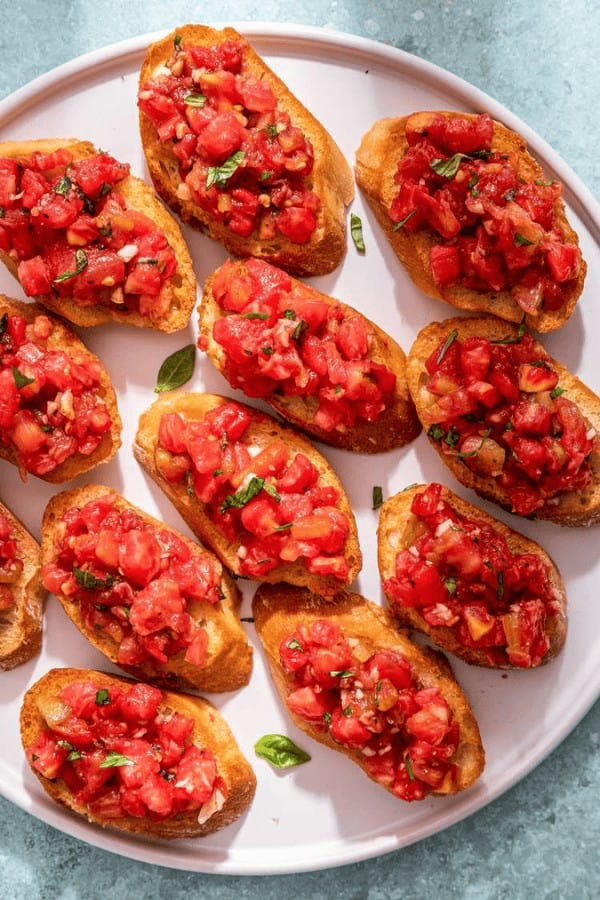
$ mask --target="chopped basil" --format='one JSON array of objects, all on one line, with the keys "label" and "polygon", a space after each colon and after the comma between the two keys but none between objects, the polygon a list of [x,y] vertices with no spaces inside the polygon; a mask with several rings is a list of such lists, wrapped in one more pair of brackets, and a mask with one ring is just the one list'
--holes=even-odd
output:
[{"label": "chopped basil", "polygon": [[304,649],[300,642],[296,639],[292,639],[285,644],[288,649],[299,650],[304,652]]},{"label": "chopped basil", "polygon": [[448,179],[454,178],[458,171],[460,166],[461,160],[471,158],[467,155],[462,153],[455,153],[454,155],[446,159],[441,158],[432,160],[429,165],[432,170],[437,174]]},{"label": "chopped basil", "polygon": [[11,368],[13,376],[14,381],[16,386],[19,390],[24,387],[34,382],[36,378],[29,377],[23,374],[16,366],[12,365]]},{"label": "chopped basil", "polygon": [[233,494],[230,494],[225,497],[220,507],[220,512],[223,513],[229,508],[242,508],[264,488],[265,479],[261,477],[253,476],[245,488]]},{"label": "chopped basil", "polygon": [[416,214],[417,211],[416,208],[410,211],[410,212],[394,225],[393,230],[397,231],[401,228],[408,222],[410,218]]},{"label": "chopped basil", "polygon": [[219,167],[209,167],[206,182],[206,190],[210,189],[214,184],[218,187],[224,187],[240,166],[244,159],[244,152],[239,150],[234,153]]},{"label": "chopped basil", "polygon": [[265,126],[265,130],[270,140],[274,140],[278,134],[278,130],[277,125],[273,124],[269,124]]},{"label": "chopped basil", "polygon": [[268,181],[271,177],[272,178],[275,173],[271,170],[266,170],[260,173],[259,180],[262,182]]},{"label": "chopped basil", "polygon": [[194,371],[196,354],[195,353],[195,344],[190,344],[176,351],[165,359],[161,365],[157,377],[157,382],[153,392],[160,393],[173,390],[181,386],[190,380]]},{"label": "chopped basil", "polygon": [[458,332],[455,328],[448,336],[444,344],[440,350],[436,359],[436,365],[440,365],[449,348],[458,336]]},{"label": "chopped basil", "polygon": [[283,317],[287,319],[294,320],[296,319],[296,314],[294,310],[292,309],[286,309],[283,314]]},{"label": "chopped basil", "polygon": [[444,438],[444,443],[448,446],[452,448],[457,444],[460,439],[460,434],[456,431],[454,426],[451,426]]},{"label": "chopped basil", "polygon": [[332,720],[332,715],[328,712],[324,712],[323,717],[324,721],[329,725],[330,724]]},{"label": "chopped basil", "polygon": [[95,704],[101,706],[111,705],[111,701],[109,691],[106,689],[101,689],[96,692]]},{"label": "chopped basil", "polygon": [[307,762],[311,759],[310,755],[296,745],[289,737],[278,734],[267,734],[260,738],[255,744],[254,748],[257,756],[266,760],[275,767],[281,769],[290,768]]},{"label": "chopped basil", "polygon": [[87,255],[84,250],[80,249],[75,252],[75,263],[76,267],[75,270],[67,270],[61,273],[54,279],[54,283],[61,283],[77,276],[85,269],[88,264],[88,260]]},{"label": "chopped basil", "polygon": [[135,761],[125,756],[114,751],[109,751],[109,752],[103,761],[99,764],[99,768],[110,768],[126,766],[133,766]]},{"label": "chopped basil", "polygon": [[362,229],[362,222],[359,216],[352,213],[350,217],[350,229],[352,238],[357,251],[361,252],[365,252],[365,247]]},{"label": "chopped basil", "polygon": [[520,246],[529,246],[533,245],[533,241],[531,241],[519,233],[516,232],[514,235],[514,243]]},{"label": "chopped basil", "polygon": [[189,106],[201,108],[206,104],[207,98],[205,95],[197,93],[191,93],[184,97],[184,103]]},{"label": "chopped basil", "polygon": [[72,182],[67,175],[62,175],[62,176],[53,188],[53,192],[62,196],[66,197],[67,193],[73,186]]},{"label": "chopped basil", "polygon": [[351,717],[353,713],[353,710],[351,706],[347,706],[342,709],[342,712],[343,716],[347,717]]},{"label": "chopped basil", "polygon": [[272,346],[266,345],[262,347],[261,346],[261,351],[264,355],[269,356],[273,355],[274,350]]},{"label": "chopped basil", "polygon": [[438,443],[442,441],[446,436],[446,432],[441,426],[437,424],[433,424],[429,429],[427,433],[429,437]]},{"label": "chopped basil", "polygon": [[68,762],[72,762],[77,760],[81,758],[81,753],[77,749],[73,749],[68,755],[66,759]]},{"label": "chopped basil", "polygon": [[524,323],[521,323],[518,328],[517,337],[501,339],[491,340],[490,343],[494,344],[503,345],[507,345],[521,342],[523,337],[525,333],[525,327]]},{"label": "chopped basil", "polygon": [[551,180],[535,179],[534,184],[538,186],[550,186],[555,183]]},{"label": "chopped basil", "polygon": [[444,580],[444,584],[449,594],[452,595],[456,592],[456,577],[450,576]]},{"label": "chopped basil", "polygon": [[110,588],[114,583],[113,577],[109,574],[103,579],[95,576],[92,572],[74,566],[73,571],[74,577],[78,586],[87,590],[102,590]]},{"label": "chopped basil", "polygon": [[467,186],[469,191],[471,192],[472,196],[476,197],[480,195],[480,191],[475,187],[479,179],[478,173],[472,173]]},{"label": "chopped basil", "polygon": [[111,238],[113,234],[112,226],[109,222],[109,224],[105,226],[99,227],[99,231],[102,236],[109,238]]},{"label": "chopped basil", "polygon": [[264,491],[272,497],[276,502],[280,502],[281,498],[274,485],[266,482],[263,485]]},{"label": "chopped basil", "polygon": [[375,510],[379,508],[383,503],[383,491],[381,486],[375,485],[377,486],[373,486],[372,493],[372,509]]},{"label": "chopped basil", "polygon": [[174,46],[175,50],[179,50],[181,49],[181,45],[182,39],[180,35],[176,34],[173,41]]},{"label": "chopped basil", "polygon": [[351,670],[343,669],[341,670],[333,670],[329,672],[330,677],[336,678],[334,677],[345,678],[352,677],[353,673]]},{"label": "chopped basil", "polygon": [[250,320],[266,320],[270,317],[267,313],[255,312],[249,312],[241,315],[241,317]]},{"label": "chopped basil", "polygon": [[305,320],[301,319],[296,326],[293,331],[291,336],[294,340],[301,343],[308,328],[308,324]]},{"label": "chopped basil", "polygon": [[551,399],[555,399],[560,396],[566,392],[566,389],[564,389],[557,385],[550,393],[550,395]]},{"label": "chopped basil", "polygon": [[480,452],[483,447],[485,443],[486,438],[489,436],[491,429],[487,429],[481,437],[481,441],[480,446],[473,450],[465,452],[459,451],[455,454],[459,459],[464,459],[471,458],[475,456]]},{"label": "chopped basil", "polygon": [[406,753],[404,760],[407,773],[410,781],[415,781],[415,777],[410,757],[408,753]]}]

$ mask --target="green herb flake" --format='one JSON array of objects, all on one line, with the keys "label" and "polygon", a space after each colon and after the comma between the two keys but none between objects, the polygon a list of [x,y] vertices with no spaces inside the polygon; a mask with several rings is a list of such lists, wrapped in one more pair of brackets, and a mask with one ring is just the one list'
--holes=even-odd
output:
[{"label": "green herb flake", "polygon": [[339,677],[340,678],[345,678],[352,677],[353,673],[351,670],[343,669],[341,670],[333,670],[329,672],[330,677],[335,678]]},{"label": "green herb flake", "polygon": [[133,760],[121,754],[114,751],[110,751],[105,758],[99,765],[99,769],[108,768],[113,768],[125,766],[132,766],[135,764]]},{"label": "green herb flake", "polygon": [[196,354],[194,344],[190,344],[176,351],[165,359],[160,368],[157,377],[157,382],[153,392],[160,393],[173,390],[188,382],[191,378],[194,371]]},{"label": "green herb flake", "polygon": [[281,769],[290,768],[308,762],[311,758],[309,754],[299,747],[288,736],[277,734],[266,734],[255,743],[254,748],[256,755],[267,761],[276,768]]},{"label": "green herb flake", "polygon": [[442,361],[450,347],[458,337],[458,331],[455,329],[451,331],[439,352],[436,361],[436,365],[440,365]]},{"label": "green herb flake", "polygon": [[252,320],[267,320],[270,316],[266,313],[260,312],[250,312],[248,313],[244,313],[241,317],[245,319]]},{"label": "green herb flake", "polygon": [[271,170],[266,170],[260,173],[259,179],[261,182],[265,182],[272,178],[275,173]]},{"label": "green herb flake", "polygon": [[182,37],[178,34],[176,34],[173,41],[174,47],[176,51],[180,51],[182,42]]},{"label": "green herb flake", "polygon": [[415,775],[413,770],[411,761],[410,757],[408,753],[406,753],[404,760],[407,773],[410,781],[415,781]]},{"label": "green herb flake", "polygon": [[99,706],[103,706],[110,705],[111,701],[109,691],[106,689],[99,689],[96,694],[95,700],[95,704]]},{"label": "green herb flake", "polygon": [[519,246],[531,246],[534,242],[528,239],[519,233],[515,232],[514,237],[514,243]]},{"label": "green herb flake", "polygon": [[296,318],[296,314],[294,310],[292,309],[286,309],[283,314],[283,318],[291,320],[295,320]]},{"label": "green herb flake", "polygon": [[77,276],[87,267],[88,263],[87,255],[84,250],[80,249],[75,252],[75,270],[67,270],[61,273],[54,279],[54,283],[61,283]]},{"label": "green herb flake", "polygon": [[109,574],[104,579],[96,576],[91,572],[74,566],[73,571],[73,575],[78,586],[86,590],[102,590],[110,588],[114,583],[113,577]]},{"label": "green herb flake", "polygon": [[520,343],[525,333],[525,324],[521,323],[518,329],[517,336],[513,338],[510,338],[491,340],[490,343],[500,345],[508,345],[518,343]]},{"label": "green herb flake", "polygon": [[332,719],[331,713],[327,712],[326,711],[323,715],[323,719],[328,726],[331,723]]},{"label": "green herb flake", "polygon": [[481,437],[481,441],[480,446],[473,450],[465,452],[459,451],[455,454],[457,458],[462,459],[466,459],[471,458],[477,456],[484,446],[485,442],[491,431],[491,429],[487,429]]},{"label": "green herb flake", "polygon": [[278,129],[276,124],[269,124],[265,126],[265,131],[268,137],[271,141],[275,139],[278,135]]},{"label": "green herb flake", "polygon": [[444,580],[444,584],[447,590],[449,595],[453,595],[456,591],[456,577],[450,576]]},{"label": "green herb flake", "polygon": [[353,711],[352,706],[347,706],[342,709],[342,713],[344,717],[351,717],[353,713]]},{"label": "green herb flake", "polygon": [[301,643],[297,639],[293,638],[285,644],[288,649],[297,650],[304,652],[304,649]]},{"label": "green herb flake", "polygon": [[301,319],[297,324],[292,332],[292,339],[300,343],[302,342],[306,333],[308,329],[308,324],[305,320]]},{"label": "green herb flake", "polygon": [[535,179],[533,183],[537,186],[550,186],[556,183],[551,180]]},{"label": "green herb flake", "polygon": [[437,424],[432,424],[427,433],[429,437],[437,443],[439,443],[445,438],[447,433],[441,426]]},{"label": "green herb flake", "polygon": [[184,97],[184,103],[190,107],[201,108],[204,106],[207,101],[207,97],[205,95],[198,93],[190,93]]},{"label": "green herb flake", "polygon": [[53,192],[66,198],[67,192],[74,186],[68,176],[63,174],[56,184],[52,187]]},{"label": "green herb flake", "polygon": [[362,222],[359,216],[353,213],[350,215],[350,230],[352,239],[358,252],[365,253],[365,247],[362,228]]},{"label": "green herb flake", "polygon": [[225,187],[227,183],[235,173],[244,160],[245,156],[243,151],[239,150],[234,153],[219,167],[209,167],[207,175],[206,186],[207,191],[215,184],[218,188]]},{"label": "green herb flake", "polygon": [[277,491],[275,486],[265,481],[263,488],[266,493],[270,496],[278,503],[281,501],[281,497]]},{"label": "green herb flake", "polygon": [[16,366],[12,365],[11,368],[15,384],[18,390],[34,382],[36,378],[29,377],[23,374]]},{"label": "green herb flake", "polygon": [[264,478],[253,476],[245,488],[233,494],[230,494],[225,497],[220,507],[220,512],[223,513],[229,508],[242,508],[262,490],[264,486]]},{"label": "green herb flake", "polygon": [[561,387],[557,385],[550,393],[550,397],[551,399],[555,399],[565,393],[566,393],[566,389],[562,388]]},{"label": "green herb flake", "polygon": [[400,230],[417,212],[416,208],[412,210],[394,225],[393,230],[396,231]]},{"label": "green herb flake", "polygon": [[377,510],[383,503],[383,491],[381,486],[375,485],[377,486],[373,486],[372,493],[372,509]]},{"label": "green herb flake", "polygon": [[432,160],[429,165],[434,172],[440,176],[450,180],[454,178],[459,170],[460,164],[463,159],[470,159],[468,155],[461,153],[455,153],[454,155],[446,159],[441,158]]}]

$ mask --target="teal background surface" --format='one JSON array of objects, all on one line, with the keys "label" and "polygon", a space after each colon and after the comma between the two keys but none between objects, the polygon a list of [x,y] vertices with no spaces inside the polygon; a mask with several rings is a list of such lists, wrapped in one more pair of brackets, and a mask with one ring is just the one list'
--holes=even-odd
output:
[{"label": "teal background surface", "polygon": [[[44,824],[0,797],[0,896],[14,900],[93,898],[192,898],[268,900],[284,897],[351,900],[410,900],[464,898],[471,900],[564,900],[591,900],[600,896],[598,849],[600,842],[600,706],[598,702],[566,740],[527,777],[494,802],[466,820],[433,837],[380,858],[325,871],[281,876],[218,876],[183,872],[131,861],[88,846]],[[501,102],[546,140],[566,161],[596,198],[600,199],[598,96],[600,89],[600,5],[594,0],[515,0],[509,4],[491,0],[385,0],[378,2],[334,2],[273,0],[222,2],[71,0],[0,0],[0,98],[55,66],[81,54],[142,33],[170,29],[189,21],[206,23],[279,22],[314,25],[382,41],[430,61],[467,80]]]}]

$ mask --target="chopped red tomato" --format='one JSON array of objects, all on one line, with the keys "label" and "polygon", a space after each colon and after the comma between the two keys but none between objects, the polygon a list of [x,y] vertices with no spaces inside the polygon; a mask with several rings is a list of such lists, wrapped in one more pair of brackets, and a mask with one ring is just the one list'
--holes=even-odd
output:
[{"label": "chopped red tomato", "polygon": [[288,682],[287,706],[291,712],[348,750],[360,752],[363,762],[371,776],[406,801],[421,799],[444,784],[448,790],[454,782],[455,774],[452,758],[457,748],[459,732],[448,705],[436,689],[422,687],[408,662],[400,652],[390,649],[372,652],[328,620],[317,620],[299,627],[281,642],[279,649],[280,663]]},{"label": "chopped red tomato", "polygon": [[116,688],[90,682],[72,682],[61,691],[56,701],[65,708],[64,718],[41,730],[33,744],[25,751],[31,766],[45,778],[62,781],[76,802],[107,819],[148,816],[156,822],[180,813],[200,809],[211,800],[215,812],[223,805],[228,793],[211,750],[192,744],[193,720],[178,713],[161,711],[162,691],[141,683]]},{"label": "chopped red tomato", "polygon": [[247,237],[256,232],[263,239],[275,238],[279,234],[298,244],[308,243],[316,228],[320,201],[309,182],[314,160],[312,144],[279,106],[277,97],[265,81],[257,80],[247,69],[240,42],[230,41],[213,48],[179,45],[166,67],[171,71],[156,75],[140,87],[137,105],[154,127],[159,140],[170,144],[179,163],[179,173],[183,188],[215,221],[224,223],[234,234]]},{"label": "chopped red tomato", "polygon": [[407,152],[401,160],[395,178],[399,190],[391,205],[390,216],[397,228],[413,233],[425,227],[439,239],[430,250],[430,265],[434,282],[442,288],[458,285],[469,290],[488,292],[510,291],[515,302],[529,315],[557,309],[564,305],[569,288],[580,273],[582,262],[580,248],[565,234],[558,215],[561,187],[557,182],[523,181],[516,156],[495,151],[493,145],[494,130],[492,118],[487,113],[470,119],[432,114],[425,124],[421,114],[408,118],[406,125]]}]

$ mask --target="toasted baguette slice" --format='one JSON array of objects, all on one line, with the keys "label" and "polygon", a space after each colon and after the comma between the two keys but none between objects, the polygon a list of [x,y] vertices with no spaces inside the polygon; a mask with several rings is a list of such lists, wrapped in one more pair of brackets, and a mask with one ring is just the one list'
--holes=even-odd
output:
[{"label": "toasted baguette slice", "polygon": [[[70,297],[49,293],[38,295],[34,299],[76,325],[85,327],[111,322],[166,332],[182,330],[188,323],[196,301],[196,283],[190,255],[179,225],[158,199],[151,187],[141,179],[130,175],[119,182],[114,189],[125,201],[128,207],[145,215],[163,232],[177,259],[177,270],[163,285],[160,297],[168,303],[166,312],[155,316],[143,315],[134,310],[124,309],[114,304],[81,305]],[[65,148],[72,154],[75,161],[89,158],[99,152],[92,143],[73,138],[50,138],[25,141],[0,142],[0,158],[5,158],[25,161],[32,158],[34,154],[49,154]],[[0,250],[0,258],[17,279],[17,260],[10,254]]]},{"label": "toasted baguette slice", "polygon": [[[54,484],[63,484],[103,463],[110,461],[121,445],[121,434],[122,424],[118,409],[116,395],[109,374],[97,356],[90,351],[71,328],[59,318],[50,314],[45,308],[32,303],[26,303],[15,300],[0,294],[0,320],[4,315],[11,316],[16,315],[24,317],[27,323],[31,325],[38,316],[47,317],[51,323],[52,329],[47,339],[35,339],[39,346],[51,351],[62,351],[72,358],[93,363],[100,369],[99,379],[100,385],[98,396],[106,406],[112,422],[110,429],[105,432],[98,446],[89,454],[77,452],[49,471],[36,477]],[[3,435],[0,430],[0,457],[19,467],[22,477],[26,477],[27,469],[9,435]],[[47,395],[44,400],[44,405],[48,399]]]},{"label": "toasted baguette slice", "polygon": [[[207,700],[164,690],[158,715],[174,713],[193,719],[194,726],[189,742],[201,750],[205,749],[211,752],[217,764],[217,775],[223,780],[228,794],[222,807],[217,803],[212,814],[210,808],[178,813],[168,818],[160,819],[148,815],[134,816],[105,817],[102,813],[102,802],[94,805],[78,800],[62,778],[49,778],[32,766],[32,770],[46,792],[56,803],[93,823],[150,838],[165,839],[203,837],[227,826],[236,820],[249,806],[255,793],[256,781],[253,770],[241,752],[229,727],[217,709]],[[60,692],[72,684],[83,683],[93,685],[100,690],[129,690],[135,683],[130,680],[90,669],[56,668],[50,670],[28,690],[24,697],[20,717],[21,742],[26,753],[34,746],[40,732],[61,722],[70,711],[70,707],[59,698]],[[205,821],[198,820],[208,814]],[[209,808],[210,800],[204,805]]]},{"label": "toasted baguette slice", "polygon": [[3,587],[12,597],[12,605],[0,610],[0,668],[6,670],[19,666],[38,654],[41,648],[43,606],[46,593],[41,581],[41,549],[37,542],[15,515],[0,500],[0,520],[5,519],[10,527],[10,539],[16,542],[16,558],[22,561],[23,566],[16,579],[6,584],[0,583],[0,595]]},{"label": "toasted baguette slice", "polygon": [[[408,389],[405,376],[406,358],[404,351],[389,335],[355,309],[291,277],[281,288],[283,297],[279,304],[285,306],[287,299],[323,304],[339,313],[346,320],[359,320],[368,337],[368,350],[366,356],[356,354],[357,366],[363,361],[385,367],[396,379],[392,390],[383,394],[384,407],[381,413],[368,420],[359,416],[353,424],[343,424],[326,429],[314,418],[321,404],[315,393],[304,396],[300,393],[287,393],[279,387],[281,381],[272,376],[272,392],[266,394],[261,391],[260,397],[289,422],[323,443],[340,448],[363,453],[376,453],[398,448],[413,440],[421,430]],[[213,364],[228,380],[232,387],[245,390],[245,378],[241,371],[239,377],[229,372],[229,356],[226,350],[214,337],[215,322],[232,314],[223,308],[214,289],[216,279],[222,277],[228,266],[233,278],[245,278],[250,261],[236,263],[228,262],[211,275],[205,283],[199,317],[200,334],[198,343]],[[274,267],[265,266],[264,278],[279,277],[284,274]],[[297,382],[308,372],[315,373],[308,363],[302,363],[306,367],[299,377],[292,375],[290,381]],[[281,318],[269,328],[269,335],[277,329],[277,323],[290,326],[290,320]],[[335,386],[330,382],[322,382],[323,388],[335,393]],[[328,332],[321,342],[322,347],[333,340]],[[248,299],[248,311],[255,306],[252,293]],[[291,324],[292,329],[303,323],[300,311],[298,321]],[[376,377],[367,375],[366,380],[376,384]],[[316,340],[317,328],[309,332]],[[243,309],[236,318],[245,316]],[[301,356],[300,343],[297,350]]]},{"label": "toasted baguette slice", "polygon": [[[240,34],[229,26],[220,31],[203,25],[186,24],[148,47],[140,72],[140,91],[142,95],[149,82],[167,72],[166,65],[175,58],[176,45],[183,49],[194,46],[208,49],[233,41],[242,47],[241,75],[256,79],[271,89],[277,100],[277,109],[290,116],[292,125],[300,129],[312,144],[314,155],[312,171],[300,180],[302,188],[313,191],[320,200],[316,228],[306,242],[297,244],[279,232],[267,237],[256,229],[248,236],[237,235],[221,221],[217,221],[194,200],[187,184],[181,180],[179,159],[174,154],[174,140],[159,140],[155,127],[144,112],[140,111],[140,133],[149,173],[159,195],[189,225],[207,232],[214,239],[222,243],[231,254],[238,256],[252,256],[270,261],[297,275],[318,275],[330,272],[340,264],[346,250],[345,207],[353,199],[354,187],[351,170],[337,145],[324,127],[301,103]],[[269,195],[270,189],[268,181],[261,181],[261,197]],[[244,109],[248,117],[254,115]]]},{"label": "toasted baguette slice", "polygon": [[[476,336],[502,343],[518,342],[522,336],[522,329],[491,316],[459,317],[431,323],[420,331],[409,353],[407,371],[409,389],[419,417],[431,443],[457,480],[484,498],[514,512],[508,491],[499,478],[477,473],[467,466],[458,455],[442,452],[441,443],[435,440],[428,431],[430,424],[427,417],[427,409],[433,398],[426,387],[429,377],[425,368],[426,361],[441,343],[454,333],[459,341]],[[589,460],[593,481],[587,488],[575,491],[566,491],[555,495],[528,516],[535,519],[544,519],[566,526],[586,526],[600,523],[600,441],[596,438]],[[595,433],[600,435],[600,398],[554,358],[548,357],[548,362],[559,377],[559,385],[566,397],[577,406]]]},{"label": "toasted baguette slice", "polygon": [[[287,699],[295,688],[292,678],[285,673],[280,660],[280,647],[299,627],[307,629],[316,622],[323,621],[329,626],[339,626],[345,638],[360,651],[360,661],[364,662],[377,650],[396,651],[409,663],[414,686],[419,690],[437,689],[450,708],[452,719],[459,724],[458,745],[450,760],[456,775],[430,791],[439,794],[452,794],[472,786],[483,770],[485,757],[477,724],[469,704],[443,655],[418,646],[394,626],[393,620],[385,610],[355,593],[343,592],[328,603],[304,590],[283,585],[261,585],[255,595],[252,606],[257,633],[262,643],[273,680],[280,696],[294,724],[317,741],[346,755],[375,781],[394,793],[389,781],[383,784],[369,770],[369,757],[359,749],[350,749],[334,740],[327,729],[317,728],[287,707]],[[365,690],[353,700],[346,698],[345,702],[351,703],[359,699],[364,703],[368,714],[368,687],[364,685]],[[421,783],[424,793],[431,792]],[[406,751],[399,747],[398,754]]]},{"label": "toasted baguette slice", "polygon": [[[208,564],[215,565],[220,576],[219,587],[220,600],[216,603],[191,600],[185,608],[194,622],[203,626],[208,636],[204,661],[198,665],[186,661],[183,649],[163,663],[148,655],[142,663],[130,664],[119,659],[119,643],[108,630],[87,625],[79,600],[60,591],[57,595],[66,613],[87,640],[109,660],[136,678],[168,688],[216,692],[236,690],[248,683],[252,667],[252,652],[239,619],[240,593],[232,580],[211,553],[131,504],[111,489],[98,485],[87,486],[58,494],[47,505],[42,522],[42,559],[44,567],[58,562],[64,530],[63,519],[66,512],[84,507],[88,502],[106,498],[120,511],[131,510],[147,524],[187,545],[194,557],[201,556]],[[119,568],[116,572],[94,559],[91,563],[100,565],[100,571],[107,572],[103,579],[110,577],[130,584]],[[102,591],[98,595],[98,604],[102,603]],[[151,579],[150,583],[162,574],[158,572]],[[139,589],[139,585],[133,584],[134,592]],[[162,632],[159,625],[155,633]]]},{"label": "toasted baguette slice", "polygon": [[[491,291],[479,291],[458,285],[441,287],[434,280],[430,263],[430,253],[433,246],[446,243],[436,231],[423,227],[414,232],[401,227],[397,229],[389,214],[390,207],[398,192],[398,183],[394,180],[398,165],[408,149],[406,127],[409,120],[413,129],[426,131],[428,123],[435,115],[472,120],[477,118],[471,114],[445,111],[439,112],[426,111],[402,117],[379,119],[363,137],[356,154],[355,174],[357,183],[363,192],[394,251],[418,288],[431,297],[445,302],[457,308],[482,313],[491,313],[506,321],[519,322],[524,320],[527,326],[540,332],[552,331],[564,325],[570,316],[583,289],[587,264],[582,260],[579,272],[567,289],[564,306],[557,310],[542,310],[535,314],[526,314],[513,298],[509,290]],[[504,153],[518,160],[519,181],[530,183],[544,179],[544,173],[540,165],[531,155],[523,138],[499,122],[493,122],[492,150]],[[578,237],[568,221],[563,203],[560,198],[555,201],[554,208],[558,230],[566,242],[578,244]]]},{"label": "toasted baguette slice", "polygon": [[[538,543],[511,529],[498,520],[468,503],[446,488],[442,488],[440,496],[463,521],[467,519],[486,530],[491,528],[498,539],[494,546],[497,553],[502,541],[506,542],[511,555],[530,554],[537,557],[546,569],[549,593],[538,632],[536,618],[541,611],[537,608],[529,620],[526,606],[531,606],[532,594],[523,596],[522,586],[516,594],[504,580],[504,568],[489,615],[494,617],[497,610],[500,617],[510,609],[509,623],[517,628],[530,628],[521,641],[507,638],[508,646],[485,646],[488,622],[483,623],[481,637],[485,639],[481,647],[467,646],[460,638],[457,626],[462,620],[455,621],[450,625],[431,625],[424,616],[422,607],[403,605],[395,599],[393,589],[385,583],[396,576],[396,557],[402,551],[409,550],[427,530],[423,520],[411,510],[413,499],[427,489],[428,485],[414,485],[386,500],[380,510],[378,530],[378,558],[379,570],[391,611],[400,626],[415,629],[425,634],[441,649],[452,653],[470,664],[496,668],[527,668],[547,663],[557,655],[564,645],[567,632],[567,600],[564,583],[554,562]],[[461,550],[455,549],[450,567],[442,570],[448,578],[461,573],[461,563],[469,562],[464,542]],[[461,607],[479,601],[485,603],[485,594],[476,597],[472,590],[468,598],[457,601]],[[443,564],[436,563],[433,550],[428,556],[432,566],[440,571]],[[480,623],[472,618],[472,626],[475,631]],[[548,642],[546,649],[540,652],[544,639]],[[475,578],[475,585],[483,586],[483,581]],[[436,613],[441,615],[440,604],[436,604]],[[500,611],[499,592],[504,605]],[[448,594],[449,603],[457,596]],[[470,573],[469,582],[473,585],[473,577]],[[457,577],[452,583],[455,590]],[[456,558],[457,551],[462,557]]]},{"label": "toasted baguette slice", "polygon": [[303,557],[287,563],[280,561],[269,571],[259,576],[258,580],[274,583],[283,581],[308,587],[317,594],[333,594],[352,582],[361,569],[362,561],[355,519],[343,487],[330,465],[308,440],[290,428],[280,424],[271,417],[224,397],[210,394],[180,393],[160,396],[141,416],[133,448],[136,459],[172,502],[193,532],[213,551],[230,571],[237,575],[243,574],[240,569],[242,550],[241,539],[229,538],[210,518],[208,505],[200,501],[192,489],[188,490],[186,481],[168,481],[157,464],[158,437],[161,419],[164,414],[177,413],[186,421],[201,422],[209,412],[229,403],[234,403],[251,416],[250,423],[241,441],[255,452],[278,440],[283,441],[293,453],[303,453],[317,469],[324,485],[335,489],[339,495],[338,508],[347,518],[348,530],[343,547],[343,556],[347,565],[347,573],[341,579],[332,574],[317,574],[310,572]]}]

